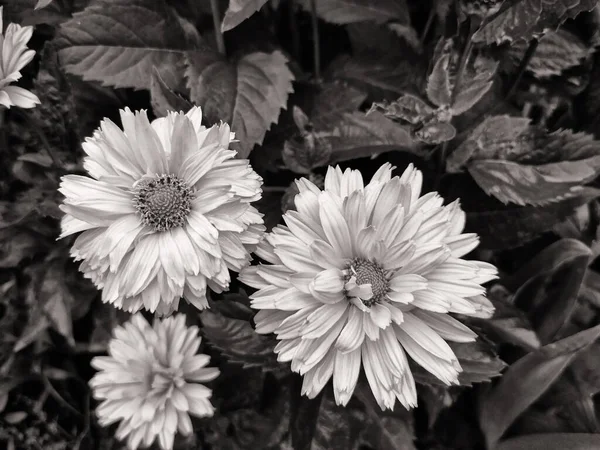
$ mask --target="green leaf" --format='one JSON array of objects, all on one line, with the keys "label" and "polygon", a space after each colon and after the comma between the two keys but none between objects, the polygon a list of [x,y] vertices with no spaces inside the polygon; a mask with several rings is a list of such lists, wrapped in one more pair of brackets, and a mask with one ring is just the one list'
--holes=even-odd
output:
[{"label": "green leaf", "polygon": [[274,352],[275,343],[273,337],[256,334],[249,321],[230,318],[205,309],[200,317],[203,326],[201,331],[210,344],[219,350],[234,363],[240,363],[245,367],[260,367],[265,370],[281,368]]},{"label": "green leaf", "polygon": [[497,160],[476,160],[469,165],[468,170],[478,184],[488,195],[492,195],[504,203],[513,203],[521,205],[544,205],[551,202],[579,195],[582,191],[582,185],[596,178],[600,170],[600,155],[576,161],[566,161],[537,165],[523,165],[516,162]]},{"label": "green leaf", "polygon": [[221,27],[222,32],[228,31],[236,27],[260,9],[268,0],[229,0],[229,5],[224,17]]},{"label": "green leaf", "polygon": [[151,101],[153,111],[156,116],[166,116],[169,111],[181,111],[186,112],[190,110],[193,105],[182,97],[169,88],[160,75],[157,69],[154,68],[150,87]]},{"label": "green leaf", "polygon": [[482,248],[493,250],[513,248],[532,240],[541,234],[551,230],[553,226],[565,219],[578,207],[587,203],[600,196],[600,190],[592,188],[584,188],[577,196],[540,207],[511,205],[500,209],[467,213],[467,229],[478,234],[480,238]]},{"label": "green leaf", "polygon": [[[318,0],[316,3],[317,16],[326,21],[337,24],[347,24],[366,21],[384,22],[401,19],[403,20],[407,15],[408,8],[404,0]],[[311,11],[311,0],[297,0],[301,7],[308,11]]]},{"label": "green leaf", "polygon": [[428,78],[426,91],[428,99],[437,106],[450,105],[452,93],[452,88],[450,80],[450,71],[449,67],[451,54],[446,53],[441,56],[439,60],[437,60]]},{"label": "green leaf", "polygon": [[500,442],[496,449],[500,450],[595,450],[600,448],[600,434],[584,433],[550,433],[546,434],[535,434],[516,437]]},{"label": "green leaf", "polygon": [[[590,51],[587,46],[579,37],[568,31],[562,28],[557,31],[550,31],[541,38],[533,55],[527,66],[527,71],[531,73],[536,77],[540,79],[545,79],[554,76],[558,76],[567,70],[582,64],[584,59],[589,55]],[[527,42],[519,41],[510,48],[509,54],[515,65],[519,64],[523,57],[528,46]]]},{"label": "green leaf", "polygon": [[514,301],[517,306],[527,311],[530,319],[542,344],[546,344],[552,341],[570,316],[577,303],[578,294],[590,260],[591,252],[589,248],[577,240],[573,239],[563,239],[548,247],[534,258],[525,271],[531,275],[529,280],[516,292]]},{"label": "green leaf", "polygon": [[474,42],[490,44],[495,43],[512,42],[522,39],[527,41],[536,36],[540,36],[548,31],[555,30],[566,20],[577,16],[580,12],[592,10],[598,3],[594,0],[522,0],[517,2],[475,33],[473,37]]},{"label": "green leaf", "polygon": [[153,70],[155,66],[167,86],[178,86],[182,80],[185,51],[190,49],[186,34],[173,10],[169,8],[164,0],[96,0],[82,12],[75,13],[71,20],[61,25],[56,41],[60,61],[67,72],[80,76],[87,81],[98,81],[104,85],[119,88],[150,89]]},{"label": "green leaf", "polygon": [[208,121],[214,123],[221,120],[229,123],[239,142],[231,147],[238,149],[238,157],[243,158],[248,156],[255,144],[262,144],[265,135],[271,124],[277,121],[282,108],[286,108],[288,96],[293,91],[292,82],[294,78],[287,65],[287,58],[279,51],[269,53],[255,52],[244,56],[233,64],[214,52],[205,51],[203,52],[190,52],[187,57],[187,65],[186,74],[191,100],[201,106]]},{"label": "green leaf", "polygon": [[543,394],[571,363],[577,354],[597,339],[600,335],[600,325],[599,325],[543,347],[519,359],[508,368],[499,382],[482,400],[480,407],[479,421],[489,450],[494,449],[498,441],[515,419]]}]

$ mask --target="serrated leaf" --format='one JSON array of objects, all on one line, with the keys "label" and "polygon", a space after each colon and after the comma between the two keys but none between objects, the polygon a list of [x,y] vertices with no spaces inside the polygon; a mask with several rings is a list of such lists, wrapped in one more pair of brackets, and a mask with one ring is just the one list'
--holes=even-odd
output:
[{"label": "serrated leaf", "polygon": [[175,13],[167,5],[164,0],[97,0],[81,12],[76,13],[71,20],[61,25],[56,41],[59,57],[62,65],[67,72],[80,76],[87,81],[98,81],[104,85],[119,88],[150,89],[153,65],[168,86],[178,86],[182,79],[185,51],[190,49],[185,33]]},{"label": "serrated leaf", "polygon": [[221,27],[222,32],[228,31],[236,27],[260,9],[268,0],[229,0],[229,5],[224,17]]},{"label": "serrated leaf", "polygon": [[492,160],[475,160],[468,167],[468,171],[478,184],[488,195],[492,195],[504,203],[514,203],[520,205],[543,205],[555,201],[579,195],[582,189],[581,185],[595,179],[600,169],[600,155],[585,159],[537,165],[523,165],[512,161]]},{"label": "serrated leaf", "polygon": [[186,112],[190,110],[193,105],[182,97],[169,88],[161,77],[158,71],[154,67],[150,88],[151,102],[153,110],[156,116],[166,116],[169,111],[181,111]]},{"label": "serrated leaf", "polygon": [[600,448],[600,434],[584,433],[550,433],[546,434],[535,434],[511,438],[499,443],[496,450],[590,450],[594,450]]},{"label": "serrated leaf", "polygon": [[598,3],[594,0],[521,0],[496,17],[473,35],[473,41],[489,44],[508,42],[512,42],[522,39],[527,41],[534,37],[539,37],[548,31],[555,30],[566,20],[577,16],[580,12],[592,10]]},{"label": "serrated leaf", "polygon": [[521,277],[525,277],[528,272],[532,276],[523,284],[515,294],[514,304],[526,311],[542,344],[546,344],[552,341],[570,316],[577,303],[578,294],[592,253],[589,248],[577,240],[573,239],[564,239],[553,244],[545,249],[533,259]]},{"label": "serrated leaf", "polygon": [[458,116],[468,111],[480,101],[493,85],[493,78],[498,65],[496,62],[482,58],[475,59],[473,70],[465,70],[465,78],[458,88],[460,88],[450,108],[453,116]]},{"label": "serrated leaf", "polygon": [[515,155],[526,153],[533,149],[533,142],[526,139],[530,124],[530,119],[526,118],[504,115],[488,117],[472,131],[468,137],[455,149],[446,162],[447,171],[453,173],[458,172],[470,159],[513,159]]},{"label": "serrated leaf", "polygon": [[374,111],[380,111],[387,117],[393,120],[405,121],[414,125],[425,122],[431,118],[435,111],[426,102],[415,96],[407,94],[390,103],[373,103],[368,113],[369,114]]},{"label": "serrated leaf", "polygon": [[[557,31],[551,31],[547,33],[540,39],[535,51],[527,66],[527,71],[531,73],[536,77],[542,79],[560,75],[565,71],[581,64],[585,58],[589,55],[590,51],[584,42],[578,37],[572,33],[562,28]],[[528,46],[526,42],[520,41],[510,48],[509,55],[517,65],[521,61]]]},{"label": "serrated leaf", "polygon": [[370,93],[373,98],[389,97],[393,98],[406,92],[415,90],[423,75],[418,63],[409,58],[390,55],[382,57],[374,53],[360,53],[352,57],[342,55],[333,61],[328,72],[329,77],[347,82],[360,89]]},{"label": "serrated leaf", "polygon": [[208,121],[214,123],[221,120],[229,123],[239,142],[231,146],[239,151],[237,157],[244,158],[248,156],[255,144],[261,144],[267,131],[277,120],[281,110],[286,108],[288,96],[293,91],[292,82],[294,78],[287,65],[287,59],[279,50],[272,53],[255,52],[246,55],[234,63],[228,62],[219,55],[212,52],[192,52],[188,53],[186,74],[191,100],[202,107]]},{"label": "serrated leaf", "polygon": [[503,209],[467,213],[467,229],[478,234],[481,240],[481,247],[492,250],[496,250],[513,248],[523,244],[552,229],[552,227],[566,218],[578,207],[600,196],[600,190],[585,187],[577,196],[549,204],[542,207],[526,206],[510,206]]},{"label": "serrated leaf", "polygon": [[517,417],[542,395],[548,388],[557,379],[573,360],[577,354],[597,339],[600,335],[600,325],[583,331],[551,344],[545,346],[519,359],[508,368],[499,382],[482,400],[480,407],[479,422],[487,443],[488,450],[494,448],[500,438]]},{"label": "serrated leaf", "polygon": [[274,353],[274,343],[271,337],[257,334],[248,321],[231,318],[205,310],[200,317],[203,326],[201,331],[209,343],[220,351],[233,362],[240,363],[245,367],[260,367],[266,370],[280,367]]},{"label": "serrated leaf", "polygon": [[443,54],[440,59],[436,61],[431,73],[428,78],[426,91],[428,99],[437,106],[450,105],[452,93],[452,89],[450,81],[450,71],[449,67],[450,61],[450,54]]},{"label": "serrated leaf", "polygon": [[342,122],[337,125],[330,137],[332,144],[332,150],[330,164],[355,158],[369,156],[399,148],[410,151],[416,151],[416,146],[408,131],[403,127],[386,118],[383,114],[376,112],[367,115],[359,112],[350,114],[346,113]]},{"label": "serrated leaf", "polygon": [[435,145],[452,140],[456,134],[456,129],[449,123],[434,120],[427,123],[420,128],[414,131],[414,135],[421,141],[430,145]]},{"label": "serrated leaf", "polygon": [[[318,0],[316,3],[317,16],[326,21],[337,24],[347,24],[366,21],[385,22],[399,19],[404,20],[407,15],[408,8],[404,0]],[[308,11],[311,11],[311,0],[297,0],[301,7]]]},{"label": "serrated leaf", "polygon": [[342,82],[337,81],[324,83],[320,86],[309,114],[312,123],[316,131],[320,131],[331,130],[337,124],[344,119],[344,114],[356,112],[368,96],[364,92]]}]

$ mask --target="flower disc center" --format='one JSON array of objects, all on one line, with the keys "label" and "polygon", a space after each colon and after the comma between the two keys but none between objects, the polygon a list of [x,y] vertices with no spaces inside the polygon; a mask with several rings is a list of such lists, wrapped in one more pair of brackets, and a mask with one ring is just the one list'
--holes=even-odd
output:
[{"label": "flower disc center", "polygon": [[370,284],[373,295],[370,299],[361,299],[362,303],[369,307],[384,300],[389,289],[389,281],[383,268],[376,263],[365,259],[355,258],[350,263],[348,267],[348,274],[347,278],[350,279],[353,275],[356,279],[356,285]]},{"label": "flower disc center", "polygon": [[166,175],[162,174],[150,180],[141,182],[136,189],[134,201],[136,209],[140,215],[143,223],[151,227],[156,231],[166,231],[183,225],[187,216],[191,210],[191,202],[194,197],[193,192],[184,181],[174,175]]}]

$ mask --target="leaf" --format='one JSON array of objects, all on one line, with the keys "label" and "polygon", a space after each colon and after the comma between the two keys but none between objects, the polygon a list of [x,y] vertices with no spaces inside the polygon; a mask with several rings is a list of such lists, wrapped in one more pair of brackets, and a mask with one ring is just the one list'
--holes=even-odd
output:
[{"label": "leaf", "polygon": [[[582,40],[571,32],[561,28],[557,31],[551,31],[545,34],[540,40],[534,53],[527,66],[527,71],[531,73],[537,78],[542,79],[560,75],[567,70],[582,64],[584,59],[590,54],[590,50]],[[522,59],[528,46],[527,42],[519,41],[510,48],[509,55],[517,65]]]},{"label": "leaf", "polygon": [[414,141],[406,129],[388,119],[380,113],[375,112],[368,115],[358,112],[350,114],[346,113],[342,122],[336,126],[335,130],[331,133],[332,151],[330,164],[351,159],[370,156],[387,151],[400,149],[415,152],[417,148]]},{"label": "leaf", "polygon": [[[407,14],[408,8],[404,0],[318,0],[316,3],[316,10],[318,17],[326,21],[336,24],[347,24],[366,21],[385,22],[395,20],[405,20]],[[311,11],[311,0],[298,0],[299,5],[307,11]]]},{"label": "leaf", "polygon": [[186,112],[190,110],[193,105],[182,97],[169,88],[161,77],[157,69],[153,67],[153,73],[150,87],[151,101],[153,112],[158,116],[167,116],[169,111],[173,111],[177,112],[181,111]]},{"label": "leaf", "polygon": [[340,81],[322,83],[315,97],[312,107],[309,111],[310,119],[316,131],[331,131],[340,122],[344,120],[344,114],[356,112],[366,99],[366,94],[362,91]]},{"label": "leaf", "polygon": [[519,359],[508,368],[496,386],[484,397],[480,406],[479,421],[489,449],[494,448],[500,438],[517,417],[542,395],[562,373],[568,366],[579,352],[596,340],[600,335],[600,325],[583,331],[551,344],[545,346]]},{"label": "leaf", "polygon": [[579,195],[582,190],[582,185],[596,178],[600,169],[600,155],[585,159],[574,161],[566,161],[537,165],[522,165],[516,162],[496,160],[480,160],[474,161],[469,165],[468,170],[478,184],[488,195],[492,195],[504,203],[543,205],[558,200]]},{"label": "leaf", "polygon": [[526,118],[504,115],[500,116],[491,116],[487,118],[472,131],[468,138],[458,146],[446,161],[447,172],[456,173],[471,159],[505,159],[512,160],[514,156],[532,151],[533,147],[532,141],[528,139],[530,119]]},{"label": "leaf", "polygon": [[277,121],[281,110],[286,108],[288,96],[293,91],[292,82],[294,78],[287,65],[287,59],[279,50],[269,54],[258,52],[245,55],[234,64],[224,60],[219,54],[204,52],[190,52],[187,57],[186,77],[192,101],[202,107],[208,121],[214,123],[220,120],[228,122],[236,135],[239,158],[244,158],[248,156],[255,144],[262,144],[265,135],[271,124]]},{"label": "leaf", "polygon": [[0,241],[2,244],[0,247],[0,269],[16,267],[24,260],[33,257],[40,249],[40,241],[36,239],[35,235],[24,230],[16,230],[11,228],[0,229]]},{"label": "leaf", "polygon": [[290,401],[291,405],[291,420],[290,425],[291,445],[294,450],[310,450],[312,446],[312,442],[319,415],[322,400],[324,396],[323,390],[313,399],[301,394],[301,390],[303,381],[301,376],[297,374],[293,374],[290,378],[291,389],[290,390],[291,397]]},{"label": "leaf", "polygon": [[513,248],[523,244],[550,230],[555,225],[568,217],[576,208],[589,202],[600,195],[600,190],[592,188],[585,188],[576,196],[540,207],[528,206],[509,206],[502,209],[467,213],[467,229],[478,234],[480,238],[482,248],[493,250]]},{"label": "leaf", "polygon": [[584,433],[550,433],[546,434],[535,434],[517,437],[506,440],[499,443],[496,450],[594,450],[600,448],[600,434]]},{"label": "leaf", "polygon": [[497,353],[493,350],[492,346],[481,338],[476,341],[467,343],[458,343],[448,342],[457,357],[462,367],[462,371],[459,375],[459,380],[460,384],[470,386],[474,383],[489,382],[493,378],[500,376],[507,365],[498,357]]},{"label": "leaf", "polygon": [[420,67],[421,61],[415,61],[407,55],[398,56],[392,55],[379,56],[375,53],[359,53],[351,57],[344,55],[333,61],[328,72],[329,77],[346,82],[371,94],[371,97],[378,99],[383,98],[394,98],[408,91],[415,91],[423,76],[424,70]]},{"label": "leaf", "polygon": [[390,103],[374,103],[367,114],[370,114],[374,111],[380,111],[387,117],[393,120],[398,120],[405,121],[414,125],[428,121],[434,114],[434,109],[421,99],[413,95],[407,94]]},{"label": "leaf", "polygon": [[575,17],[581,12],[593,9],[597,2],[593,0],[521,0],[500,14],[473,35],[473,41],[478,43],[482,42],[488,44],[508,42],[512,42],[522,39],[527,41],[533,38],[542,36],[545,32],[555,30],[566,20]]},{"label": "leaf", "polygon": [[221,27],[221,31],[224,32],[231,30],[247,19],[262,7],[268,0],[229,0],[229,5],[224,17]]},{"label": "leaf", "polygon": [[[528,271],[532,276],[515,294],[514,304],[527,312],[542,344],[551,342],[567,321],[576,305],[579,292],[591,255],[590,249],[576,239],[564,239],[549,246],[534,258],[530,264],[538,267]],[[542,263],[542,267],[538,266]]]},{"label": "leaf", "polygon": [[358,437],[360,429],[351,422],[353,418],[350,410],[336,405],[334,400],[328,391],[322,400],[311,446],[311,450],[340,450],[353,449]]},{"label": "leaf", "polygon": [[119,88],[150,89],[153,70],[155,66],[167,86],[178,86],[182,80],[185,51],[190,49],[185,32],[173,10],[168,7],[164,0],[96,0],[82,12],[75,13],[71,20],[61,25],[56,42],[61,63],[67,72],[80,76],[87,81],[100,81],[103,85]]},{"label": "leaf", "polygon": [[451,106],[451,112],[453,116],[458,116],[468,111],[480,101],[490,89],[493,84],[493,80],[498,64],[494,61],[481,57],[475,59],[473,69],[469,70],[465,70],[465,76],[459,87],[459,91]]},{"label": "leaf", "polygon": [[36,10],[43,8],[49,5],[54,0],[38,0],[35,7],[33,8]]},{"label": "leaf", "polygon": [[450,105],[451,101],[452,91],[450,80],[450,71],[449,67],[450,61],[450,54],[447,53],[442,55],[440,59],[436,61],[431,73],[428,78],[426,91],[428,99],[437,106]]},{"label": "leaf", "polygon": [[201,331],[211,345],[218,349],[234,363],[241,363],[245,368],[252,367],[260,367],[265,370],[281,368],[273,351],[275,344],[272,337],[257,334],[248,321],[230,318],[205,310],[200,317],[203,326]]},{"label": "leaf", "polygon": [[414,131],[414,135],[421,141],[430,145],[435,145],[452,140],[456,134],[456,129],[449,123],[433,120],[422,127]]}]

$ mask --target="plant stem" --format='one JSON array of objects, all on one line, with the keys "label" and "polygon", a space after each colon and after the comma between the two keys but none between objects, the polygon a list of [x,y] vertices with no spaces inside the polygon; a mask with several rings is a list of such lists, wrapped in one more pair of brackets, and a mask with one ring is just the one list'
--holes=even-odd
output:
[{"label": "plant stem", "polygon": [[514,95],[523,76],[527,67],[533,56],[538,46],[539,41],[537,39],[533,39],[530,43],[520,63],[517,71],[517,75],[513,81],[505,99],[507,101]]},{"label": "plant stem", "polygon": [[318,19],[316,7],[316,0],[311,0],[311,20],[312,26],[314,63],[314,75],[317,82],[321,81],[320,54],[320,38],[318,26]]},{"label": "plant stem", "polygon": [[301,50],[300,41],[300,36],[298,28],[297,20],[296,15],[296,6],[294,0],[290,0],[288,3],[289,24],[292,41],[292,52],[296,60],[300,60],[300,48]]},{"label": "plant stem", "polygon": [[473,46],[472,37],[476,30],[477,25],[471,18],[467,18],[469,30],[467,41],[460,59],[459,65],[456,76],[451,98],[451,104],[453,104],[456,97],[460,91],[464,74]]},{"label": "plant stem", "polygon": [[211,8],[216,39],[217,47],[218,51],[222,54],[226,53],[225,45],[223,35],[221,28],[221,23],[218,2],[218,0],[211,0]]},{"label": "plant stem", "polygon": [[424,45],[424,43],[429,32],[434,22],[434,20],[436,16],[435,8],[431,7],[430,12],[424,28],[422,32],[421,36],[419,40],[422,48]]}]

